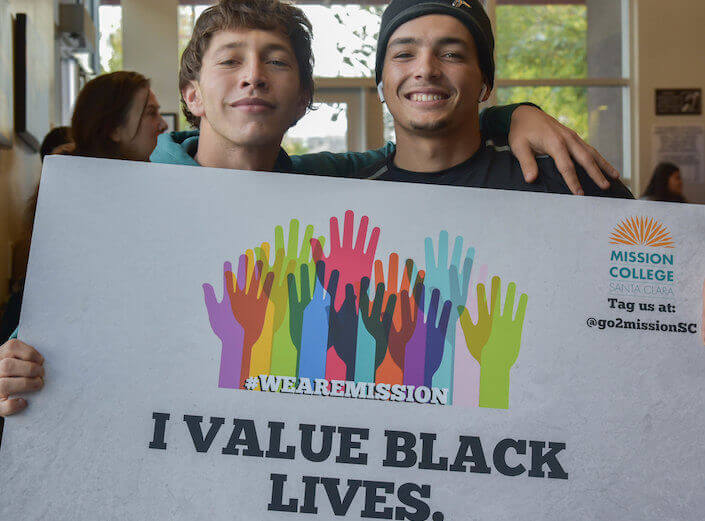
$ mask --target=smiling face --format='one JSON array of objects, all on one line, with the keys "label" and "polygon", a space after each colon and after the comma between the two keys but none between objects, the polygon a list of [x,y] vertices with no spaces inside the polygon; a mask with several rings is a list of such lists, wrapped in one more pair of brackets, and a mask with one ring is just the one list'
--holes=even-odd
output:
[{"label": "smiling face", "polygon": [[203,132],[205,125],[229,142],[239,146],[258,146],[279,144],[286,130],[304,114],[309,97],[302,91],[297,61],[290,40],[279,31],[241,28],[221,31],[214,34],[204,55],[198,81],[193,80],[182,91],[184,100],[193,115],[201,118],[200,126]]},{"label": "smiling face", "polygon": [[433,136],[455,132],[465,132],[478,125],[478,106],[483,80],[474,39],[466,27],[457,18],[447,15],[434,14],[416,18],[399,26],[389,39],[382,75],[385,100],[394,119],[397,136],[401,133],[420,136]]}]

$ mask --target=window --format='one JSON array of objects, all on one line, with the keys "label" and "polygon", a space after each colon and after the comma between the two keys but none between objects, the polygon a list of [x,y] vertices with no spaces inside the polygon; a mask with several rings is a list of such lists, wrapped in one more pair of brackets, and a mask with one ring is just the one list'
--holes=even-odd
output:
[{"label": "window", "polygon": [[122,30],[122,9],[120,5],[101,5],[99,8],[99,47],[100,63],[102,72],[111,72],[123,69]]}]

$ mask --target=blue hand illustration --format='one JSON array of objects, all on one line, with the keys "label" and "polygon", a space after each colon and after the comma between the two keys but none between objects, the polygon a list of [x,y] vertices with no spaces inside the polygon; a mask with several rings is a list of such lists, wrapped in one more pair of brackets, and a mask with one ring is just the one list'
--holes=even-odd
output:
[{"label": "blue hand illustration", "polygon": [[[433,386],[448,389],[449,403],[452,403],[453,373],[453,362],[455,354],[455,333],[458,317],[457,306],[464,306],[467,301],[469,283],[475,252],[474,248],[469,248],[463,260],[463,236],[456,237],[449,265],[448,260],[449,249],[448,232],[444,230],[439,234],[438,249],[438,257],[435,256],[432,238],[427,237],[425,242],[426,264],[425,284],[428,292],[427,297],[431,296],[433,289],[439,289],[441,301],[451,300],[452,304],[448,328],[450,333],[446,335],[444,352],[442,361],[433,379]],[[462,272],[458,273],[462,264]]]},{"label": "blue hand illustration", "polygon": [[324,261],[318,261],[316,267],[315,288],[309,303],[304,310],[301,329],[301,347],[298,376],[312,379],[325,378],[326,360],[329,330],[329,312],[336,293],[338,280],[338,271],[334,270],[330,276],[327,291],[323,286],[325,278],[325,265]]},{"label": "blue hand illustration", "polygon": [[437,288],[432,291],[431,301],[427,313],[426,336],[426,347],[424,371],[424,385],[428,387],[432,387],[433,376],[440,367],[446,345],[446,338],[451,310],[452,303],[449,299],[444,303],[438,326],[436,324],[436,320],[438,311],[440,296],[440,292]]}]

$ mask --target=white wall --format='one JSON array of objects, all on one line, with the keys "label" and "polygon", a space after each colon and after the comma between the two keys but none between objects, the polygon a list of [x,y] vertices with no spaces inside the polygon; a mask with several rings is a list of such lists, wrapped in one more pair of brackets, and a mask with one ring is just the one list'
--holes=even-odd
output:
[{"label": "white wall", "polygon": [[[0,302],[4,302],[8,294],[8,284],[10,277],[11,244],[19,242],[25,230],[23,219],[28,199],[33,195],[38,182],[41,169],[39,154],[31,151],[14,135],[12,149],[0,149]],[[26,13],[31,21],[28,37],[32,54],[30,58],[46,65],[44,72],[38,80],[41,88],[49,100],[47,113],[39,115],[43,120],[42,125],[47,128],[57,124],[55,85],[55,60],[54,29],[57,12],[56,0],[9,0],[11,14]],[[24,259],[17,259],[15,265],[19,267]],[[40,141],[44,136],[36,136]]]},{"label": "white wall", "polygon": [[[640,191],[644,190],[650,179],[653,167],[651,138],[653,126],[667,124],[694,124],[705,125],[705,116],[655,116],[655,88],[705,88],[705,0],[633,0],[634,24],[635,31],[634,38],[634,122],[636,151],[634,165],[639,174]],[[705,203],[705,184],[684,186],[689,201]]]},{"label": "white wall", "polygon": [[123,66],[126,70],[134,70],[152,79],[152,87],[162,107],[162,112],[179,112],[178,73],[178,27],[177,20],[178,0],[122,0]]}]

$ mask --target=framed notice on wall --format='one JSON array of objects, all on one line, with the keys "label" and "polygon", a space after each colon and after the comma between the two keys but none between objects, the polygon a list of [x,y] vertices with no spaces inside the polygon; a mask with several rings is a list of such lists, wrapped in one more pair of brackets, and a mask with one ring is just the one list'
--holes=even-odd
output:
[{"label": "framed notice on wall", "polygon": [[700,335],[701,291],[705,267],[705,206],[479,189],[53,156],[45,160],[19,335],[44,355],[47,380],[26,411],[7,419],[0,455],[0,519],[94,519],[257,520],[563,521],[701,519],[703,510],[705,352]]},{"label": "framed notice on wall", "polygon": [[656,115],[702,115],[702,89],[696,88],[692,89],[657,89],[655,94],[656,102]]}]

